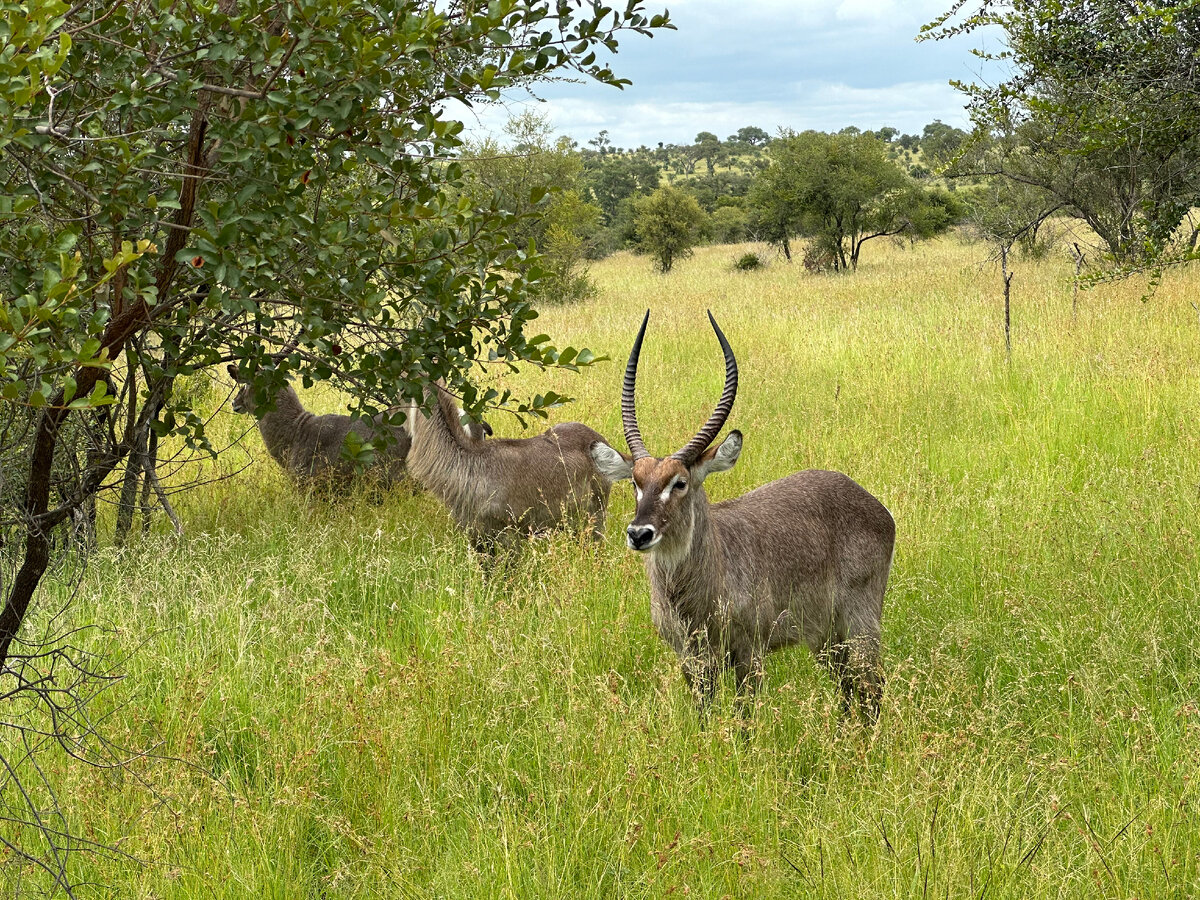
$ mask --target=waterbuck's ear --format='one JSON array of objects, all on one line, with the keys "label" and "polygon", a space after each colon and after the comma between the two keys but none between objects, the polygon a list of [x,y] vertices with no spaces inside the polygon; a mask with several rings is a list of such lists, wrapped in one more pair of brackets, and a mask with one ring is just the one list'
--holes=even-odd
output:
[{"label": "waterbuck's ear", "polygon": [[632,472],[632,461],[611,446],[601,441],[597,441],[591,446],[590,453],[599,473],[611,482],[631,478]]},{"label": "waterbuck's ear", "polygon": [[227,372],[236,382],[238,378],[238,367],[234,364],[230,363],[227,367]]},{"label": "waterbuck's ear", "polygon": [[706,451],[693,468],[693,476],[702,480],[713,472],[721,472],[729,470],[737,463],[742,447],[742,435],[740,431],[734,430],[729,433],[722,443]]}]

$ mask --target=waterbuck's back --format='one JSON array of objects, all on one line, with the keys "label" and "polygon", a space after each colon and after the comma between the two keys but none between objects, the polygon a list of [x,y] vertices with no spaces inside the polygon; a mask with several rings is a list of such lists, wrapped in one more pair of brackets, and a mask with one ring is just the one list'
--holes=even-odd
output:
[{"label": "waterbuck's back", "polygon": [[604,437],[581,422],[555,425],[539,436],[522,439],[493,438],[478,444],[472,451],[479,462],[475,469],[485,482],[477,497],[476,520],[488,528],[502,528],[513,524],[524,530],[539,530],[556,526],[564,520],[604,514],[610,485],[596,470],[590,454],[590,446]]},{"label": "waterbuck's back", "polygon": [[878,633],[883,599],[895,541],[895,521],[882,503],[846,475],[833,471],[808,470],[771,482],[734,499],[712,505],[711,520],[725,564],[725,592],[748,626],[752,621],[756,639],[772,647],[804,641],[816,653],[832,638],[837,642],[849,634]]},{"label": "waterbuck's back", "polygon": [[354,463],[342,455],[347,435],[353,433],[364,442],[370,442],[376,447],[375,460],[370,469],[373,475],[389,485],[404,475],[405,460],[411,444],[411,438],[405,430],[387,425],[380,416],[370,421],[337,414],[327,414],[313,417],[297,423],[297,432],[287,451],[288,458],[286,466],[293,475],[307,479],[347,479],[355,474]]}]

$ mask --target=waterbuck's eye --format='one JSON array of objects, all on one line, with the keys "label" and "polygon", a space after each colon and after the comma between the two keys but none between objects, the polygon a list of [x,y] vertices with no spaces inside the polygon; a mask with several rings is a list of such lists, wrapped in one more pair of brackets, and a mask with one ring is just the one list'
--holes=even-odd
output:
[{"label": "waterbuck's eye", "polygon": [[688,483],[684,480],[677,480],[673,486],[673,490],[682,492],[687,489]]}]

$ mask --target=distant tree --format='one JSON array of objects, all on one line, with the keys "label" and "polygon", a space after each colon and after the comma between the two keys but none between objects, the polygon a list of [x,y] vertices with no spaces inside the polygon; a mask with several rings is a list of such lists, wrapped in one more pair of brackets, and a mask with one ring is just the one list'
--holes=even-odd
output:
[{"label": "distant tree", "polygon": [[783,245],[788,254],[787,241],[791,235],[802,234],[814,238],[834,259],[834,268],[840,271],[856,270],[864,244],[877,238],[904,234],[912,238],[927,237],[947,229],[959,211],[957,201],[947,192],[928,193],[887,157],[884,147],[873,134],[851,133],[827,134],[812,132],[784,134],[770,145],[771,167],[759,176],[751,201],[761,209],[760,220],[774,229],[767,238]]},{"label": "distant tree", "polygon": [[725,244],[742,242],[747,239],[748,213],[744,208],[736,206],[720,206],[712,212],[710,218],[710,236],[713,243]]},{"label": "distant tree", "polygon": [[775,139],[767,150],[772,161],[765,167],[757,172],[748,195],[748,231],[754,238],[778,247],[788,261],[792,260],[791,240],[799,234],[802,227],[803,213],[800,203],[801,198],[787,162],[790,154],[786,135]]},{"label": "distant tree", "polygon": [[692,150],[693,157],[697,160],[705,160],[709,177],[715,175],[715,165],[726,160],[728,156],[728,149],[724,146],[716,135],[710,132],[705,131],[698,134]]},{"label": "distant tree", "polygon": [[924,127],[920,147],[923,155],[933,166],[939,168],[948,164],[963,146],[968,137],[967,132],[936,119]]},{"label": "distant tree", "polygon": [[694,198],[675,188],[664,186],[656,190],[652,195],[634,201],[634,221],[641,248],[653,258],[659,270],[665,274],[670,272],[677,261],[689,257],[701,239],[708,218]]},{"label": "distant tree", "polygon": [[596,152],[603,156],[613,151],[613,148],[607,130],[601,130],[597,136],[588,141],[588,144],[596,148]]},{"label": "distant tree", "polygon": [[682,184],[682,188],[696,198],[705,211],[711,213],[722,205],[742,206],[753,182],[752,175],[734,171],[723,171],[714,175],[689,180]]},{"label": "distant tree", "polygon": [[581,182],[588,199],[592,200],[602,211],[602,224],[610,227],[617,217],[620,204],[633,196],[647,194],[658,187],[661,172],[658,162],[651,156],[617,156],[613,154],[601,155],[594,153],[584,156]]},{"label": "distant tree", "polygon": [[1052,196],[1036,187],[999,179],[991,179],[971,191],[970,208],[965,218],[971,234],[987,243],[991,249],[990,258],[1000,266],[1003,297],[1002,321],[1007,354],[1012,355],[1012,282],[1015,274],[1012,265],[1014,247],[1021,247],[1027,255],[1040,256],[1038,236],[1040,228],[1059,208]]},{"label": "distant tree", "polygon": [[1063,204],[1052,194],[1039,187],[1003,179],[990,178],[962,192],[966,206],[965,224],[972,235],[991,244],[998,261],[1002,250],[1006,254],[1016,249],[1029,256],[1041,256],[1046,245],[1041,236],[1044,227],[1053,217],[1062,212]]},{"label": "distant tree", "polygon": [[878,139],[884,143],[890,143],[899,134],[898,130],[892,127],[885,126],[874,133]]},{"label": "distant tree", "polygon": [[763,129],[753,126],[748,126],[739,129],[735,135],[730,137],[730,143],[734,141],[752,146],[759,147],[766,146],[771,140],[770,135]]},{"label": "distant tree", "polygon": [[[470,182],[469,193],[479,202],[496,197],[504,208],[519,215],[519,224],[513,228],[513,238],[521,247],[532,243],[539,251],[536,263],[547,270],[536,291],[538,299],[554,303],[583,299],[595,292],[584,265],[589,243],[599,228],[601,209],[581,197],[583,161],[569,137],[553,138],[549,119],[535,111],[527,111],[509,121],[503,129],[512,145],[505,146],[493,139],[466,143],[461,153]],[[528,265],[518,260],[513,268],[524,273]]]}]

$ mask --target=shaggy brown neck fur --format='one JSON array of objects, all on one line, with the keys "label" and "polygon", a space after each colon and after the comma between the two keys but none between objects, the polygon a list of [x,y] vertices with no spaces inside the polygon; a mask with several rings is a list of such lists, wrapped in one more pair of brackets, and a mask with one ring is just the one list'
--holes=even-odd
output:
[{"label": "shaggy brown neck fur", "polygon": [[265,445],[269,453],[279,462],[286,464],[288,454],[295,443],[301,430],[314,416],[305,409],[295,391],[289,386],[285,386],[275,395],[275,408],[263,415],[258,424]]}]

